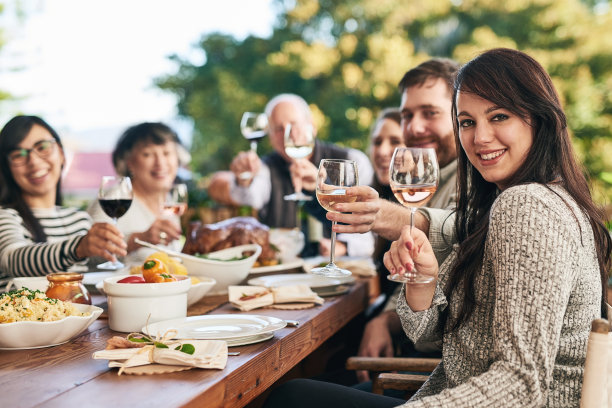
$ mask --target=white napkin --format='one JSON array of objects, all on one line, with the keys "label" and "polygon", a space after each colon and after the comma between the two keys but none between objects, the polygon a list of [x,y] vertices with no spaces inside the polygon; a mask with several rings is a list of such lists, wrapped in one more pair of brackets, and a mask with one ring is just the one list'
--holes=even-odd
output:
[{"label": "white napkin", "polygon": [[[105,359],[109,360],[109,367],[123,367],[123,368],[146,365],[154,363],[165,365],[174,365],[213,369],[222,369],[226,367],[228,352],[226,341],[216,340],[186,340],[172,344],[168,344],[170,348],[157,348],[151,345],[140,348],[123,348],[97,351],[93,353],[93,359]],[[173,349],[180,343],[188,343],[193,345],[195,349],[194,354],[189,354]]]},{"label": "white napkin", "polygon": [[290,303],[303,302],[307,303],[312,302],[318,304],[324,304],[324,299],[319,296],[306,284],[297,284],[295,285],[291,285],[272,288],[272,290],[274,297],[274,303]]},{"label": "white napkin", "polygon": [[[235,307],[242,311],[249,311],[258,308],[271,305],[274,303],[274,297],[270,289],[262,286],[228,286],[228,295],[230,303]],[[241,300],[241,298],[246,298],[246,300]],[[256,296],[252,298],[248,297]]]},{"label": "white napkin", "polygon": [[[297,284],[272,288],[268,288],[260,286],[229,286],[228,291],[229,299],[231,304],[242,311],[249,311],[257,308],[284,303],[309,303],[324,304],[324,299],[319,296],[306,284]],[[249,296],[257,296],[253,298],[248,299]],[[240,300],[246,296],[247,300]]]}]

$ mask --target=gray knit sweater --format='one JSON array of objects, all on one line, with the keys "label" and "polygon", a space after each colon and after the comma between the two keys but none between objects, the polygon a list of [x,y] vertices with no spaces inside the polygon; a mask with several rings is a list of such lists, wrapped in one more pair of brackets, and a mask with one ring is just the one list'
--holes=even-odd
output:
[{"label": "gray knit sweater", "polygon": [[[592,319],[599,317],[602,288],[591,226],[586,218],[566,192],[558,187],[552,187],[563,199],[542,185],[531,184],[507,188],[494,202],[490,215],[490,225],[485,245],[483,266],[475,281],[476,306],[473,315],[458,331],[451,333],[443,329],[445,312],[455,317],[464,292],[458,287],[448,300],[441,289],[447,280],[451,263],[456,256],[454,250],[440,267],[439,281],[430,310],[413,313],[407,304],[402,290],[397,309],[405,331],[414,342],[439,340],[443,342],[443,361],[415,396],[401,407],[577,407],[579,402],[587,340]],[[433,224],[429,235],[439,233]]]}]

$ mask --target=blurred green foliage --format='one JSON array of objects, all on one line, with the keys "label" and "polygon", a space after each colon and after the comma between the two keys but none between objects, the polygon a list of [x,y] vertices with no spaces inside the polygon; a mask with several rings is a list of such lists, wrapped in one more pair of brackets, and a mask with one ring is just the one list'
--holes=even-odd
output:
[{"label": "blurred green foliage", "polygon": [[[400,97],[396,86],[405,71],[432,56],[443,56],[466,62],[485,49],[502,46],[520,49],[535,57],[551,74],[563,101],[579,157],[592,177],[594,196],[599,203],[612,202],[612,183],[608,175],[612,170],[612,16],[610,0],[444,0],[436,1],[404,0],[275,0],[278,16],[274,31],[269,38],[248,37],[241,42],[230,36],[216,33],[204,36],[199,44],[206,56],[205,64],[198,66],[174,56],[178,72],[156,80],[159,87],[177,95],[180,114],[193,119],[195,126],[192,150],[194,171],[206,175],[215,170],[226,169],[236,152],[248,149],[247,141],[241,137],[238,124],[243,111],[262,111],[269,97],[285,91],[302,95],[311,105],[319,131],[319,137],[347,146],[365,149],[368,143],[368,131],[379,110],[388,106],[398,106]],[[263,154],[270,146],[264,141],[259,152]]]}]

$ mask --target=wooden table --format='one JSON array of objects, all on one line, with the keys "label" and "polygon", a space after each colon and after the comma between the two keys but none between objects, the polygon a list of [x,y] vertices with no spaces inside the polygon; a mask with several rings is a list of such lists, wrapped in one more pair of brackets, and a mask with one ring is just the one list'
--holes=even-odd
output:
[{"label": "wooden table", "polygon": [[[276,331],[273,339],[257,344],[231,348],[230,351],[240,351],[240,356],[230,356],[225,370],[212,370],[196,369],[168,374],[147,376],[117,375],[117,369],[109,369],[106,360],[91,359],[92,352],[105,348],[107,339],[114,335],[126,335],[110,331],[105,319],[99,319],[78,337],[63,345],[41,349],[0,351],[0,406],[13,408],[41,406],[52,407],[159,407],[243,407],[261,394],[367,307],[368,301],[368,284],[358,280],[346,295],[326,298],[324,305],[304,310],[291,310],[257,309],[249,313],[300,321],[299,327],[289,327]],[[239,313],[236,309],[225,303],[210,313]],[[210,308],[204,300],[193,307]]]}]

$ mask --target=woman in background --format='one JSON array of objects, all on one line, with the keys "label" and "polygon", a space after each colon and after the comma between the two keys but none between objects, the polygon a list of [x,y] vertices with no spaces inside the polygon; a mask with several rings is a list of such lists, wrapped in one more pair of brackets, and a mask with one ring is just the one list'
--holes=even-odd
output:
[{"label": "woman in background", "polygon": [[[128,255],[123,261],[128,262],[141,262],[153,251],[142,247],[135,242],[136,238],[154,244],[167,245],[170,249],[181,250],[181,243],[178,241],[182,234],[179,218],[176,214],[165,212],[163,206],[166,195],[175,181],[179,165],[188,163],[189,155],[182,145],[176,133],[168,126],[162,123],[153,123],[145,122],[130,127],[120,137],[112,154],[113,164],[118,175],[131,177],[134,200],[126,214],[117,220],[117,227],[126,238]],[[96,200],[89,208],[89,212],[94,220],[110,221],[109,217],[104,213]]]},{"label": "woman in background", "polygon": [[44,276],[52,272],[66,271],[74,265],[92,256],[102,257],[108,260],[115,260],[113,254],[124,255],[126,246],[119,231],[112,225],[105,223],[92,224],[88,214],[73,208],[62,207],[61,182],[61,173],[65,160],[63,148],[58,134],[41,118],[34,116],[16,116],[5,125],[0,134],[0,287],[5,287],[10,278],[20,276]]},{"label": "woman in background", "polygon": [[[385,257],[385,264],[392,273],[404,273],[414,269],[437,278],[428,285],[403,285],[397,308],[405,333],[415,342],[442,341],[442,362],[405,407],[453,406],[460,407],[578,406],[591,321],[605,315],[607,275],[611,265],[612,240],[603,222],[602,212],[593,203],[586,178],[574,156],[563,110],[551,79],[542,66],[526,54],[511,49],[493,49],[482,54],[461,68],[456,81],[452,108],[457,146],[461,145],[458,161],[459,198],[456,212],[454,236],[446,237],[449,242],[457,242],[450,256],[439,267],[429,240],[422,231],[405,227]],[[404,401],[308,380],[295,380],[274,392],[265,406],[336,406],[387,407],[399,405]],[[438,233],[430,228],[429,239]]]}]

